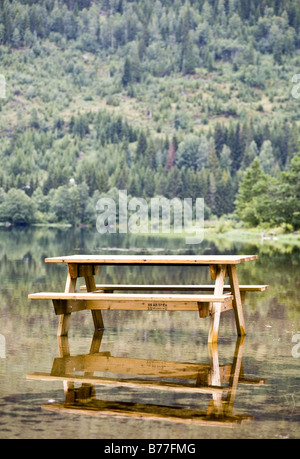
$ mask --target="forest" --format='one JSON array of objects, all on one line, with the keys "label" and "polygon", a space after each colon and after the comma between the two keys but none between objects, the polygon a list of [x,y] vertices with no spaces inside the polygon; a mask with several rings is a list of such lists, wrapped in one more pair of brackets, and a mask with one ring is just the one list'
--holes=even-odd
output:
[{"label": "forest", "polygon": [[127,190],[128,194],[148,200],[155,196],[170,198],[205,198],[205,219],[225,217],[240,220],[249,226],[280,227],[285,231],[297,231],[300,227],[300,30],[300,4],[299,0],[68,0],[0,0],[0,74],[5,78],[5,93],[0,99],[0,222],[13,224],[62,223],[96,225],[96,202],[104,195],[115,197],[119,190]]}]

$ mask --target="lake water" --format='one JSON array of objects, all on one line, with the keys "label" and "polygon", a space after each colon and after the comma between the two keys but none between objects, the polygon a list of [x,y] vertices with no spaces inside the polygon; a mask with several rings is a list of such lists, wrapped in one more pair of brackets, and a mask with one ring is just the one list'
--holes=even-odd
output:
[{"label": "lake water", "polygon": [[[30,438],[175,439],[230,438],[299,438],[300,416],[299,366],[300,358],[300,249],[268,241],[249,244],[220,241],[216,244],[206,241],[197,246],[186,246],[184,240],[172,238],[154,238],[129,235],[100,235],[92,229],[1,228],[0,235],[1,304],[0,309],[0,439]],[[49,301],[29,301],[27,297],[30,292],[64,290],[66,266],[44,263],[44,257],[78,254],[259,254],[258,260],[238,266],[239,282],[249,284],[271,284],[267,292],[248,293],[244,310],[247,335],[242,342],[237,340],[233,311],[222,315],[217,348],[207,345],[209,319],[199,319],[197,312],[153,312],[103,311],[105,330],[102,336],[93,336],[92,317],[87,311],[72,315],[69,339],[58,342],[56,335],[58,320]],[[98,279],[105,283],[186,283],[191,284],[212,282],[205,267],[124,267],[99,269]],[[112,385],[91,384],[92,378],[140,379],[151,381],[146,388],[128,384]],[[159,381],[175,383],[178,390],[165,390]],[[74,382],[64,380],[63,374],[71,375]],[[30,380],[27,375],[35,373],[43,374]],[[45,378],[52,373],[60,378]],[[78,380],[83,377],[87,378],[82,385]]]}]

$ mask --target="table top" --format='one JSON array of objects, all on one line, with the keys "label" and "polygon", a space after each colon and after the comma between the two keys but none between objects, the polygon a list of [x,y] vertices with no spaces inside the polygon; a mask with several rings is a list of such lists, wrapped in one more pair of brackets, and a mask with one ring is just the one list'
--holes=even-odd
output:
[{"label": "table top", "polygon": [[195,265],[236,264],[257,259],[258,255],[173,255],[160,255],[162,256],[153,255],[74,255],[66,256],[46,258],[44,262],[51,263],[86,264],[94,264],[98,265],[105,264],[116,265],[120,264],[141,265],[153,264],[168,265]]}]

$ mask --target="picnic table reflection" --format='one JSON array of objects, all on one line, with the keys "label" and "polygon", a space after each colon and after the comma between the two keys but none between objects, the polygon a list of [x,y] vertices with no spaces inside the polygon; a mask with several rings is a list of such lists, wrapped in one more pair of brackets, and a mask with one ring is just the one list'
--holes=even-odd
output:
[{"label": "picnic table reflection", "polygon": [[[265,379],[244,376],[242,361],[245,337],[238,337],[236,343],[232,364],[219,365],[219,360],[217,343],[208,343],[209,362],[205,364],[131,358],[125,357],[113,357],[110,352],[99,352],[104,331],[97,331],[93,337],[89,354],[71,356],[68,337],[64,336],[58,338],[60,357],[54,359],[50,374],[39,372],[27,375],[27,379],[47,381],[59,380],[63,381],[65,397],[64,401],[44,404],[42,408],[46,410],[101,417],[148,419],[187,424],[221,426],[231,427],[235,424],[251,420],[254,416],[238,413],[234,414],[233,410],[238,384],[262,385],[266,383]],[[145,403],[103,400],[97,398],[96,386],[109,386],[115,388],[140,389],[154,393],[158,390],[170,393],[192,396],[196,394],[207,394],[211,397],[206,410],[197,409],[194,402],[189,407],[160,405]]]}]

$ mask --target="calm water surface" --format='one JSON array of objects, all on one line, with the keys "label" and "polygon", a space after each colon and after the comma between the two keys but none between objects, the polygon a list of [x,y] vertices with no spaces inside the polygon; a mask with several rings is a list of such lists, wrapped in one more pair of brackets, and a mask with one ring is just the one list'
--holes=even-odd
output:
[{"label": "calm water surface", "polygon": [[[268,438],[299,438],[300,418],[299,366],[300,362],[300,248],[278,245],[274,240],[250,244],[220,242],[216,245],[207,241],[198,246],[186,246],[184,240],[111,235],[104,237],[89,229],[0,229],[0,298],[0,438],[74,438],[135,439]],[[36,291],[63,291],[66,274],[66,266],[44,264],[43,258],[76,253],[214,254],[259,254],[258,260],[237,267],[240,283],[270,284],[270,291],[248,294],[244,311],[248,334],[241,343],[237,338],[232,310],[222,315],[217,348],[207,345],[209,319],[200,320],[195,313],[151,311],[141,313],[104,311],[103,316],[106,328],[102,336],[93,336],[92,317],[86,312],[73,314],[68,340],[58,341],[56,335],[58,319],[50,302],[28,301],[27,294]],[[210,283],[209,274],[204,267],[145,267],[108,267],[99,271],[98,280],[107,283]],[[143,379],[153,383],[147,388],[134,385],[96,385],[100,377],[127,379]],[[158,383],[173,383],[188,390],[166,390]],[[63,375],[71,376],[75,382],[65,382]],[[208,390],[191,391],[192,386]],[[84,378],[84,385],[77,381]]]}]

